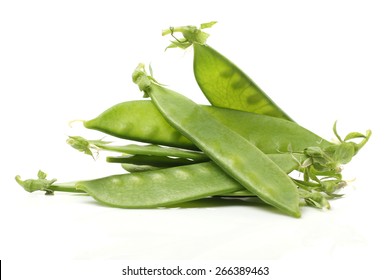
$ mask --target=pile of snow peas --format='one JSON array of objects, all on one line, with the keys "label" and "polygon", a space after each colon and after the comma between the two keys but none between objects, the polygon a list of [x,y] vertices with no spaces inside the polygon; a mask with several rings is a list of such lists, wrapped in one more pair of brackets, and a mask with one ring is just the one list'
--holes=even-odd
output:
[{"label": "pile of snow peas", "polygon": [[[37,179],[24,180],[16,175],[16,180],[27,192],[44,191],[47,195],[56,192],[85,193],[105,205],[122,208],[148,208],[178,206],[182,203],[210,197],[241,199],[256,197],[261,205],[267,204],[290,216],[300,217],[300,207],[306,205],[321,208],[330,208],[329,200],[343,196],[338,191],[347,184],[342,177],[341,166],[347,164],[367,142],[371,134],[370,129],[365,134],[353,132],[343,138],[338,134],[335,122],[333,130],[338,142],[333,144],[296,123],[238,67],[206,43],[208,36],[204,29],[212,27],[215,21],[197,26],[172,27],[163,31],[163,35],[171,35],[173,39],[167,48],[186,48],[194,46],[193,70],[195,79],[211,105],[201,105],[184,96],[162,85],[139,63],[132,76],[133,81],[148,100],[138,100],[126,101],[112,106],[96,117],[83,122],[85,128],[98,131],[127,142],[120,145],[101,140],[88,140],[81,136],[69,136],[67,143],[77,150],[93,157],[99,150],[111,153],[105,160],[110,164],[120,164],[123,173],[95,179],[61,183],[54,179],[48,179],[46,173],[39,171]],[[177,38],[176,33],[181,33],[183,37]]]}]

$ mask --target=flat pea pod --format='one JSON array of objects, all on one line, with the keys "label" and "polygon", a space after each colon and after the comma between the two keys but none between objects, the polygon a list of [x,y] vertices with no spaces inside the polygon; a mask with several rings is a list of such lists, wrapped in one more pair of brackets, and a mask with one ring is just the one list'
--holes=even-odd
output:
[{"label": "flat pea pod", "polygon": [[[267,95],[253,80],[231,61],[213,48],[206,44],[207,38],[210,36],[202,30],[211,27],[217,22],[202,23],[200,28],[191,25],[187,26],[173,27],[163,31],[162,36],[171,34],[175,40],[172,43],[168,48],[172,48],[176,47],[185,49],[192,45],[194,49],[193,66],[194,75],[199,86],[210,103],[215,106],[220,107],[258,113],[285,119],[291,121],[292,119]],[[177,32],[182,33],[183,39],[178,39],[172,35]]]},{"label": "flat pea pod", "polygon": [[194,52],[193,69],[196,80],[203,93],[212,105],[219,107],[227,108],[267,115],[293,121],[256,83],[231,61],[211,47],[211,46],[193,43]]},{"label": "flat pea pod", "polygon": [[100,131],[120,138],[149,143],[163,145],[172,146],[172,142],[176,144],[175,147],[194,149],[196,149],[193,143],[184,137],[181,133],[174,129],[170,128],[166,121],[162,121],[163,119],[157,109],[153,108],[153,105],[148,101],[139,100],[141,101],[127,102],[118,104],[108,109],[95,118],[84,122],[83,123],[86,128]]},{"label": "flat pea pod", "polygon": [[[151,208],[167,206],[212,196],[232,193],[243,190],[243,187],[224,172],[216,165],[212,162],[206,162],[189,165],[136,173],[131,173],[116,175],[90,180],[66,183],[57,183],[55,179],[51,180],[46,179],[46,175],[40,171],[38,179],[21,180],[20,176],[15,177],[17,181],[27,192],[44,191],[52,193],[55,191],[70,192],[82,192],[87,193],[96,200],[104,204],[120,208]],[[279,163],[284,172],[288,173],[295,169],[297,164],[289,154],[279,154],[270,157]]]},{"label": "flat pea pod", "polygon": [[141,63],[133,73],[133,80],[147,96],[151,97],[154,104],[169,123],[189,139],[223,170],[247,189],[255,194],[265,202],[292,216],[300,217],[299,200],[299,195],[295,184],[290,177],[260,150],[243,137],[220,122],[200,106],[186,97],[180,94],[159,85],[151,77],[147,76],[143,66]]},{"label": "flat pea pod", "polygon": [[[168,206],[212,196],[228,194],[243,190],[243,187],[224,172],[213,162],[204,162],[195,164],[143,172],[109,176],[105,178],[88,181],[80,182],[76,184],[76,188],[86,192],[96,200],[102,203],[116,207],[125,208],[150,208]],[[280,162],[284,172],[288,173],[295,168],[297,164],[288,153],[274,157]]]},{"label": "flat pea pod", "polygon": [[209,162],[191,165],[142,172],[110,176],[105,178],[81,182],[76,185],[76,188],[85,191],[96,200],[105,204],[117,207],[126,208],[150,208],[167,206],[225,193],[232,192],[242,189],[239,183],[231,179],[215,165]]},{"label": "flat pea pod", "polygon": [[[194,150],[199,150],[194,144],[166,121],[150,100],[134,100],[120,103],[111,107],[92,120],[84,121],[84,126],[87,128],[101,131],[113,136],[131,140]],[[215,106],[201,106],[219,121],[233,130],[255,145],[265,153],[272,153],[292,151],[302,151],[308,147],[313,146],[326,147],[334,145],[312,132],[295,123],[278,118],[235,110],[213,107]]]},{"label": "flat pea pod", "polygon": [[[137,162],[125,163],[127,158],[107,158],[107,162],[121,163],[122,168],[128,172],[134,173],[135,172],[142,172],[161,169],[163,168],[176,167],[184,165],[193,164],[197,164],[200,162],[174,162],[174,164],[168,163],[170,164],[161,164],[161,161],[155,160],[144,162]],[[274,162],[284,171],[288,174],[294,170],[297,170],[299,167],[299,162],[303,162],[307,157],[302,154],[267,154],[268,157]],[[236,191],[232,193],[225,193],[218,196],[233,197],[241,197],[256,196],[246,189],[242,188],[242,190]]]}]

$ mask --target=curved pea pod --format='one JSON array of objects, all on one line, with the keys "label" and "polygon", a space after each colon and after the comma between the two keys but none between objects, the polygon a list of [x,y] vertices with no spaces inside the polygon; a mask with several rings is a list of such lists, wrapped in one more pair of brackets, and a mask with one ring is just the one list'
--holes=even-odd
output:
[{"label": "curved pea pod", "polygon": [[154,104],[169,123],[189,139],[223,170],[247,189],[255,194],[265,202],[292,216],[300,217],[299,200],[299,195],[295,184],[290,177],[260,150],[243,137],[220,122],[200,106],[191,100],[180,94],[165,88],[154,82],[152,78],[145,73],[144,67],[141,63],[133,74],[133,80],[147,96],[151,97]]},{"label": "curved pea pod", "polygon": [[[108,109],[95,118],[84,122],[86,128],[98,130],[114,136],[126,139],[194,150],[199,150],[191,141],[170,125],[156,108],[150,100],[135,100],[117,104]],[[266,153],[274,153],[292,151],[303,151],[306,147],[315,146],[325,147],[333,145],[319,136],[297,124],[283,119],[252,113],[235,110],[213,107],[215,106],[201,106],[219,121],[245,138]]]},{"label": "curved pea pod", "polygon": [[[108,109],[95,118],[90,120],[84,121],[83,123],[86,128],[100,131],[120,138],[156,144],[185,148],[196,149],[193,143],[176,130],[171,128],[163,119],[161,115],[156,108],[152,105],[150,101],[138,100],[140,101],[135,101],[120,103]],[[175,146],[171,144],[175,142]]]},{"label": "curved pea pod", "polygon": [[193,69],[196,80],[203,93],[212,105],[219,107],[227,108],[267,115],[288,120],[292,120],[251,78],[232,62],[224,56],[208,45],[204,45],[193,43],[194,52]]},{"label": "curved pea pod", "polygon": [[209,35],[203,31],[203,29],[212,27],[216,22],[202,24],[199,29],[195,26],[188,26],[172,27],[168,30],[163,31],[163,35],[172,34],[176,32],[182,33],[183,39],[175,39],[169,47],[177,47],[185,49],[192,45],[194,49],[193,66],[194,75],[199,86],[206,97],[212,105],[219,107],[234,109],[268,115],[288,120],[292,120],[254,81],[237,66],[232,61],[205,43]]}]

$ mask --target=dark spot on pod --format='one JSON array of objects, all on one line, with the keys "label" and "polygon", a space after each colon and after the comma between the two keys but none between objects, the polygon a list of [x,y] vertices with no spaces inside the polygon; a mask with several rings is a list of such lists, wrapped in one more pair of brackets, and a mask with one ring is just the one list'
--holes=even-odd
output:
[{"label": "dark spot on pod", "polygon": [[234,74],[234,70],[232,69],[229,69],[222,71],[219,73],[222,78],[229,78]]},{"label": "dark spot on pod", "polygon": [[239,89],[247,87],[248,85],[247,81],[243,79],[241,79],[237,81],[232,83],[231,86],[234,89]]},{"label": "dark spot on pod", "polygon": [[251,94],[253,95],[249,95],[247,98],[247,101],[249,104],[258,103],[261,101],[262,97],[258,94]]}]

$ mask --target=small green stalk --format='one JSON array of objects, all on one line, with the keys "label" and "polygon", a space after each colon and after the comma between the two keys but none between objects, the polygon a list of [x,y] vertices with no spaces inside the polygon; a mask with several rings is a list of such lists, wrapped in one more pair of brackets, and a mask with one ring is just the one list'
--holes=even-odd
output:
[{"label": "small green stalk", "polygon": [[32,179],[22,180],[18,174],[15,179],[19,185],[23,187],[26,191],[31,193],[37,191],[44,191],[46,195],[52,195],[55,191],[75,193],[84,193],[83,191],[76,189],[76,183],[71,182],[67,183],[55,183],[58,179],[52,179],[50,180],[46,179],[47,174],[40,170],[38,173],[38,179]]},{"label": "small green stalk", "polygon": [[[189,47],[194,43],[201,44],[201,45],[205,44],[209,36],[206,32],[202,31],[203,29],[210,28],[218,22],[213,21],[211,22],[201,24],[199,28],[195,26],[190,26],[192,25],[187,26],[171,27],[168,29],[163,30],[162,34],[163,36],[167,35],[171,35],[175,40],[170,42],[172,43],[166,48],[180,48],[185,49]],[[175,37],[174,33],[182,33],[183,37],[179,39]]]}]

